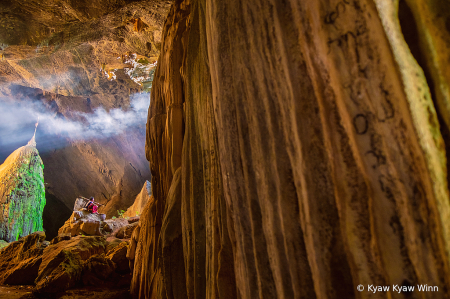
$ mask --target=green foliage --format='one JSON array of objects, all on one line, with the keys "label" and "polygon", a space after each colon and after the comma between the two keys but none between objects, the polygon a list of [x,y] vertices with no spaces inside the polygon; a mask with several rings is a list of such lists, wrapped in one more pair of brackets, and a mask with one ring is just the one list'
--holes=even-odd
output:
[{"label": "green foliage", "polygon": [[119,218],[123,218],[123,214],[125,213],[125,210],[117,210],[118,216]]},{"label": "green foliage", "polygon": [[116,219],[115,215],[114,217],[113,215],[112,219]]},{"label": "green foliage", "polygon": [[37,150],[23,156],[16,162],[19,167],[14,170],[15,177],[8,182],[14,186],[7,197],[7,221],[0,225],[4,225],[4,230],[0,237],[5,238],[11,241],[15,241],[24,236],[34,232],[43,230],[43,225],[42,216],[44,207],[46,202],[45,197],[45,193],[43,173],[43,165]]},{"label": "green foliage", "polygon": [[148,60],[144,58],[141,58],[137,60],[138,63],[143,64],[149,64],[149,61]]}]

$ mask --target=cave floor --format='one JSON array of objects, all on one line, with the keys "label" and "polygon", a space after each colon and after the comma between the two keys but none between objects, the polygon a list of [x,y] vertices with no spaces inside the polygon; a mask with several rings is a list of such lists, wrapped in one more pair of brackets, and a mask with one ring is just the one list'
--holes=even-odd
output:
[{"label": "cave floor", "polygon": [[112,299],[127,298],[131,298],[128,288],[124,289],[109,289],[94,287],[88,287],[71,289],[64,292],[53,297],[51,297],[47,294],[41,296],[37,296],[32,293],[35,287],[31,286],[0,286],[0,299],[39,299],[44,298],[67,299],[92,298]]}]

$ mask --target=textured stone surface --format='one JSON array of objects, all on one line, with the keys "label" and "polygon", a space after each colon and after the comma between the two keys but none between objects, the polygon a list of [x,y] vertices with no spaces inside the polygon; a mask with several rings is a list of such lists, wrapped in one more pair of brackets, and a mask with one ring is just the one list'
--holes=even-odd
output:
[{"label": "textured stone surface", "polygon": [[[107,110],[130,108],[130,95],[148,89],[160,47],[162,25],[171,3],[167,1],[154,0],[128,1],[117,0],[71,1],[31,1],[13,0],[0,2],[0,54],[5,59],[0,59],[0,96],[2,101],[6,98],[12,101],[42,102],[55,116],[70,120],[77,119],[76,112],[91,113],[98,107],[103,107]],[[100,211],[111,217],[117,215],[117,210],[126,210],[133,202],[150,173],[144,157],[145,127],[143,121],[140,126],[107,140],[91,140],[87,142],[73,142],[62,140],[47,143],[44,151],[40,149],[45,166],[47,200],[49,204],[44,211],[44,225],[50,239],[57,235],[57,230],[69,216],[74,198],[80,195],[93,196],[107,206]],[[0,149],[0,160],[12,151],[2,138]],[[61,148],[60,142],[68,145]]]},{"label": "textured stone surface", "polygon": [[70,240],[71,238],[71,234],[69,233],[63,233],[59,235],[52,239],[50,242],[51,245],[56,244],[62,241],[66,240]]},{"label": "textured stone surface", "polygon": [[132,272],[134,271],[134,264],[136,255],[136,251],[139,240],[140,232],[140,226],[139,224],[133,232],[130,241],[130,243],[127,249],[127,253],[126,256],[129,261],[129,266]]},{"label": "textured stone surface", "polygon": [[89,286],[99,286],[107,283],[110,276],[114,271],[116,267],[115,263],[110,259],[106,258],[104,254],[100,255],[94,255],[89,258],[83,265],[82,276],[82,281],[84,285]]},{"label": "textured stone surface", "polygon": [[34,136],[26,146],[21,147],[13,152],[0,166],[0,239],[10,242],[18,240],[20,237],[28,235],[36,231],[42,231],[43,227],[42,217],[44,207],[46,202],[45,197],[43,170],[44,166],[41,158],[36,148]]},{"label": "textured stone surface", "polygon": [[72,236],[77,236],[81,234],[88,235],[102,235],[101,226],[103,221],[102,220],[101,215],[88,212],[89,211],[82,210],[80,211],[74,211],[71,216],[59,230],[58,229],[58,234],[69,234]]},{"label": "textured stone surface", "polygon": [[[123,288],[130,285],[131,278],[128,260],[126,256],[128,243],[118,239],[109,241],[102,237],[81,237],[59,236],[50,242],[45,241],[45,234],[41,232],[36,232],[14,242],[0,251],[0,285],[32,285],[33,291],[40,293],[38,298],[66,298],[63,292],[75,286],[88,286],[115,288]],[[8,298],[1,296],[4,289],[0,288],[0,298]],[[5,297],[7,292],[5,288]],[[57,295],[51,293],[59,293]]]},{"label": "textured stone surface", "polygon": [[[433,294],[410,293],[411,298],[447,298],[450,292],[449,207],[445,144],[442,137],[450,120],[446,111],[448,55],[447,4],[443,1],[401,1],[398,19],[398,1],[237,1],[200,0],[196,1],[175,1],[164,26],[162,49],[154,79],[147,125],[146,151],[152,173],[153,197],[141,216],[137,246],[130,245],[130,257],[135,256],[131,291],[137,298],[179,298],[168,290],[185,290],[189,298],[372,298],[369,292],[356,292],[356,285],[437,285],[441,292]],[[185,281],[172,279],[173,273],[166,272],[167,258],[174,256],[173,263],[185,267]],[[163,242],[166,231],[182,233],[182,247],[170,242]],[[397,298],[398,293],[376,293],[377,298]],[[181,204],[181,218],[165,216],[178,213],[171,203]],[[408,24],[418,26],[418,34],[407,35]],[[424,60],[413,57],[416,45]],[[180,166],[181,179],[173,175]]]},{"label": "textured stone surface", "polygon": [[13,242],[8,246],[0,250],[0,284],[17,285],[23,285],[34,284],[34,281],[38,274],[39,267],[42,260],[41,256],[46,246],[44,243],[45,235],[43,232],[36,232],[22,238],[18,241]]},{"label": "textured stone surface", "polygon": [[130,272],[129,263],[126,255],[129,247],[129,243],[125,241],[126,242],[122,242],[115,247],[107,253],[106,258],[112,261],[113,261],[116,266],[115,271],[119,273],[125,274]]},{"label": "textured stone surface", "polygon": [[137,216],[141,214],[143,209],[147,203],[151,195],[151,185],[149,181],[146,181],[143,186],[140,193],[139,193],[134,202],[132,206],[129,207],[123,215],[123,217],[133,217]]},{"label": "textured stone surface", "polygon": [[86,237],[78,236],[68,240],[62,241],[45,249],[42,255],[42,262],[40,265],[38,275],[35,281],[37,292],[44,293],[54,293],[62,291],[72,287],[80,280],[84,261],[88,260],[91,256],[104,253],[106,246],[106,240],[102,237]]},{"label": "textured stone surface", "polygon": [[120,228],[117,233],[116,236],[118,238],[123,239],[127,239],[131,238],[131,236],[134,230],[139,224],[139,222],[134,222],[134,223],[126,225],[126,226]]},{"label": "textured stone surface", "polygon": [[135,296],[142,298],[148,297],[154,299],[158,291],[157,286],[158,280],[160,277],[156,271],[157,269],[157,250],[160,226],[158,224],[157,205],[152,195],[141,215],[141,219],[146,219],[145,223],[140,221],[140,225],[133,231],[130,248],[127,252],[127,257],[132,263],[133,273],[130,291]]},{"label": "textured stone surface", "polygon": [[128,225],[129,223],[127,219],[123,218],[116,218],[114,219],[108,219],[104,221],[105,223],[104,228],[103,226],[103,231],[107,232],[111,232],[112,235],[115,235],[119,230],[121,228]]}]

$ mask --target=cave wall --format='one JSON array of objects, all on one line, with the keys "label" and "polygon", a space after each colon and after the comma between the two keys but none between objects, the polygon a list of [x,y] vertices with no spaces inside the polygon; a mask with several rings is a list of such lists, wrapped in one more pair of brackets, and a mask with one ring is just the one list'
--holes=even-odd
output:
[{"label": "cave wall", "polygon": [[[107,111],[111,109],[129,109],[134,95],[146,89],[145,82],[151,77],[146,68],[146,74],[139,74],[139,68],[134,67],[140,60],[146,67],[154,64],[160,52],[162,25],[172,2],[157,0],[113,0],[63,1],[9,0],[0,2],[0,102],[20,102],[25,107],[30,106],[30,102],[42,102],[55,116],[71,120],[80,120],[78,112],[91,113],[101,106]],[[135,198],[150,175],[149,167],[144,157],[145,128],[143,122],[140,126],[109,138],[98,138],[94,140],[85,136],[70,136],[75,142],[62,137],[57,140],[41,135],[42,129],[37,132],[38,145],[45,167],[47,205],[44,211],[44,227],[47,231],[47,238],[52,238],[71,214],[75,198],[81,195],[87,197],[93,196],[101,203],[107,205],[99,210],[109,217],[118,216],[118,210],[124,210],[133,204]],[[5,157],[16,148],[17,144],[9,144],[8,132],[3,132],[0,149],[0,158]],[[138,84],[137,75],[145,84]],[[53,211],[60,211],[56,217]]]},{"label": "cave wall", "polygon": [[[175,1],[164,26],[162,49],[154,81],[147,125],[146,154],[150,162],[154,200],[152,213],[142,214],[138,250],[135,265],[152,258],[152,268],[133,273],[132,292],[138,298],[185,298],[171,290],[186,290],[187,298],[367,298],[402,298],[403,294],[356,292],[356,285],[434,285],[440,288],[433,298],[447,298],[449,294],[449,201],[444,134],[449,120],[444,108],[448,105],[445,72],[447,64],[448,31],[443,30],[447,23],[444,1],[405,1],[412,20],[421,33],[416,38],[426,62],[421,64],[414,56],[412,43],[405,40],[398,13],[399,2],[362,0],[348,1],[240,1]],[[184,269],[185,279],[175,280],[167,267],[168,260],[176,271]],[[407,295],[413,298],[428,298],[429,294],[415,292]],[[434,18],[440,20],[433,25],[428,22]]]}]

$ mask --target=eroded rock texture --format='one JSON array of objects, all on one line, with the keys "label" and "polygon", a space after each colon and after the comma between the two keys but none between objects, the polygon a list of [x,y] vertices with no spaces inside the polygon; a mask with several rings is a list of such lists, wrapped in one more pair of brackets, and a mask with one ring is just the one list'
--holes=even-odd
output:
[{"label": "eroded rock texture", "polygon": [[45,298],[62,297],[53,295],[50,293],[60,293],[81,283],[85,286],[97,285],[112,289],[129,285],[131,279],[126,253],[129,242],[114,241],[110,242],[103,237],[79,236],[72,238],[70,236],[58,237],[49,242],[45,240],[45,232],[36,232],[11,243],[0,251],[0,285],[35,285],[35,291],[41,293],[41,297]]},{"label": "eroded rock texture", "polygon": [[151,183],[148,181],[146,181],[143,186],[140,193],[139,193],[135,199],[133,204],[127,209],[123,215],[123,217],[135,217],[141,214],[145,206],[149,200],[151,195]]},{"label": "eroded rock texture", "polygon": [[[0,103],[21,102],[24,108],[39,103],[51,112],[55,119],[80,121],[79,114],[91,115],[101,106],[108,112],[112,109],[129,110],[133,95],[148,88],[160,49],[162,25],[171,3],[167,1],[153,0],[130,1],[125,0],[62,1],[10,0],[0,2]],[[151,177],[144,156],[145,127],[142,120],[139,126],[105,136],[65,136],[62,131],[60,138],[49,138],[39,149],[45,164],[47,206],[44,212],[44,226],[50,239],[56,235],[58,229],[70,215],[73,202],[77,196],[95,196],[96,200],[106,205],[101,211],[109,216],[117,216],[117,210],[125,210],[130,206],[146,180]],[[11,148],[11,140],[1,139],[0,158],[5,157],[17,147]]]},{"label": "eroded rock texture", "polygon": [[8,242],[16,241],[21,237],[25,236],[37,231],[42,231],[43,227],[43,221],[42,217],[45,204],[46,204],[45,195],[43,170],[44,166],[36,146],[34,135],[27,145],[21,147],[13,152],[0,167],[0,239],[4,240]]},{"label": "eroded rock texture", "polygon": [[[449,298],[450,270],[449,201],[444,137],[449,123],[447,78],[449,37],[447,4],[442,1],[404,1],[387,1],[358,0],[350,1],[241,1],[175,1],[165,23],[161,53],[154,81],[148,118],[146,150],[152,173],[153,200],[147,204],[141,216],[131,293],[141,298],[404,298],[393,291],[374,294],[356,291],[356,285],[410,285],[425,284],[439,286],[439,293],[429,294],[416,292],[408,294],[411,298]],[[166,272],[168,264],[177,271],[184,267],[185,279],[173,279],[175,273]],[[403,24],[416,25],[419,34],[407,35]],[[413,56],[416,45],[423,60]],[[183,290],[177,295],[171,290]]]}]

